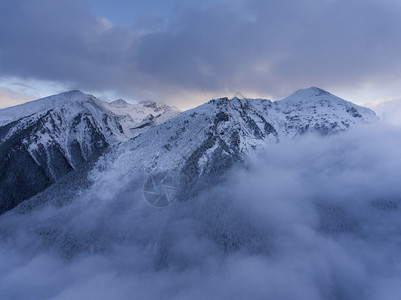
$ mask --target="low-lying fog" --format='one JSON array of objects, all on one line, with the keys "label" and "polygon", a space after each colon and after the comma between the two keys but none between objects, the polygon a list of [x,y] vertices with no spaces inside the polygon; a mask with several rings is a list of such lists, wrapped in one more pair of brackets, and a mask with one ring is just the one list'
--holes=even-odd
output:
[{"label": "low-lying fog", "polygon": [[76,200],[62,207],[46,206],[21,215],[9,213],[0,217],[0,294],[2,299],[154,299],[159,298],[194,299],[394,299],[401,294],[401,128],[379,122],[330,137],[306,136],[268,146],[264,152],[250,158],[246,168],[238,168],[230,172],[225,182],[185,202],[177,202],[164,209],[151,208],[143,199],[141,186],[132,178],[130,186],[118,193],[117,199],[99,200],[94,197]]}]

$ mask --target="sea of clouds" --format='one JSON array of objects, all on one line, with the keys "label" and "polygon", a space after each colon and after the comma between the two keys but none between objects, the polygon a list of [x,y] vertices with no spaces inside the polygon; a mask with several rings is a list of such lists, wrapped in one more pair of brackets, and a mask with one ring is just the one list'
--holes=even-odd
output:
[{"label": "sea of clouds", "polygon": [[264,151],[249,158],[245,166],[230,171],[225,182],[183,202],[177,202],[163,209],[155,209],[143,201],[141,181],[135,177],[108,202],[86,194],[63,206],[46,205],[24,214],[8,213],[0,217],[0,299],[154,299],[159,298],[196,299],[396,299],[401,293],[401,128],[380,122],[375,124],[362,126],[341,134],[325,137],[310,135],[268,146]]}]

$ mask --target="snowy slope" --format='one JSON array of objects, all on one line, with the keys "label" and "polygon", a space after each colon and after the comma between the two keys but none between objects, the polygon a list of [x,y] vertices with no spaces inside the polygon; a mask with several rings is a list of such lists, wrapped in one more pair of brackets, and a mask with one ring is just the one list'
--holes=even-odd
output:
[{"label": "snowy slope", "polygon": [[175,107],[149,100],[139,102],[138,104],[131,104],[122,99],[117,100],[110,103],[103,102],[102,106],[119,116],[119,120],[124,130],[125,134],[131,138],[135,137],[153,127],[179,114],[181,111]]},{"label": "snowy slope", "polygon": [[373,111],[368,108],[356,105],[319,88],[311,87],[312,88],[298,90],[287,98],[273,102],[275,106],[276,118],[280,120],[280,124],[284,131],[283,133],[292,137],[310,130],[315,130],[325,134],[334,132],[343,131],[353,125],[361,123],[370,123],[379,119]]},{"label": "snowy slope", "polygon": [[129,174],[138,171],[149,173],[154,173],[170,170],[179,176],[178,180],[182,186],[208,185],[234,164],[243,160],[246,154],[272,143],[277,143],[282,139],[294,137],[309,132],[317,132],[324,135],[343,131],[357,124],[370,123],[377,120],[375,113],[369,109],[348,102],[320,89],[312,87],[308,89],[298,91],[289,97],[282,100],[273,102],[269,100],[253,99],[224,98],[212,100],[205,104],[181,114],[143,134],[136,139],[120,145],[117,149],[98,162],[98,166],[92,173],[92,178],[95,183],[93,189],[99,192],[102,197],[107,197],[112,186],[119,186]]},{"label": "snowy slope", "polygon": [[[140,108],[144,105],[130,107],[129,113],[125,113],[121,110],[114,112],[109,108],[114,106],[99,100],[93,96],[77,91],[72,91],[37,100],[13,107],[0,110],[0,212],[13,207],[20,202],[34,195],[55,182],[71,170],[76,169],[79,165],[100,155],[111,145],[126,141],[134,136],[130,129],[139,126],[154,114],[159,123],[178,112],[165,106],[163,111],[158,104],[145,110]],[[140,132],[135,132],[136,136],[156,125],[143,126]],[[135,120],[129,116],[137,114]],[[147,116],[141,118],[146,112]],[[138,108],[138,112],[134,111]]]}]

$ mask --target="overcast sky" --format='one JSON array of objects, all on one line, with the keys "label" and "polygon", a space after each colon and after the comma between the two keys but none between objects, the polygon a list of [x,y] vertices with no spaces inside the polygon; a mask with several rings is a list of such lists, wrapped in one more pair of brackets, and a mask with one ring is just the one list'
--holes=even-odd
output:
[{"label": "overcast sky", "polygon": [[300,88],[317,86],[356,103],[368,105],[374,102],[401,98],[401,17],[401,2],[394,0],[285,0],[279,1],[245,0],[187,1],[179,0],[117,0],[113,1],[99,0],[1,0],[0,5],[0,108],[71,89],[79,89],[109,100],[120,97],[130,100],[149,98],[174,104],[182,108],[189,108],[216,97],[231,96],[238,91],[248,97],[282,98]]}]

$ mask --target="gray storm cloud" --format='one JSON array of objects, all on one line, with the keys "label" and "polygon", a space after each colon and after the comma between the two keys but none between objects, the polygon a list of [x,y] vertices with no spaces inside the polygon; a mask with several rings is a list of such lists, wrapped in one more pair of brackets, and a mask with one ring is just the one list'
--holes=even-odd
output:
[{"label": "gray storm cloud", "polygon": [[380,86],[392,82],[401,75],[399,56],[401,44],[399,37],[401,22],[399,17],[400,3],[396,1],[314,1],[310,0],[262,1],[253,0],[241,1],[219,1],[200,6],[191,1],[184,6],[178,6],[167,19],[154,16],[139,20],[131,26],[124,27],[112,26],[91,9],[89,2],[81,1],[47,1],[7,0],[0,3],[0,77],[8,76],[65,82],[74,87],[99,91],[116,90],[126,95],[139,97],[149,94],[165,99],[184,93],[222,93],[240,91],[270,95],[279,98],[298,88],[313,85],[327,88],[373,85]]},{"label": "gray storm cloud", "polygon": [[306,136],[268,146],[263,152],[250,158],[246,168],[233,169],[225,182],[185,202],[178,202],[165,209],[154,209],[143,201],[138,179],[134,178],[111,199],[104,201],[89,195],[79,197],[69,204],[60,207],[48,205],[23,215],[10,213],[1,217],[0,276],[0,293],[6,299],[68,299],[80,297],[101,299],[164,298],[187,299],[199,298],[220,299],[395,299],[400,293],[400,203],[401,187],[400,128],[387,124],[376,124],[361,127],[342,134],[329,137]]}]

